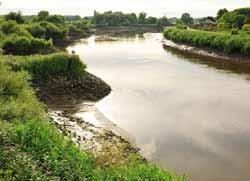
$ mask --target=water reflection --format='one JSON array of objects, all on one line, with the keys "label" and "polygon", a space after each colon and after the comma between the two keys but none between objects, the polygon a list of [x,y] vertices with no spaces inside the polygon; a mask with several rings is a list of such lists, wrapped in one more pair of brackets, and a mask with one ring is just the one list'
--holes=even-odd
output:
[{"label": "water reflection", "polygon": [[123,37],[119,41],[105,42],[95,42],[91,44],[78,44],[68,49],[74,49],[85,61],[88,65],[89,71],[101,77],[110,84],[113,90],[110,96],[98,103],[98,107],[103,114],[122,128],[126,130],[134,136],[144,155],[165,168],[189,175],[195,181],[220,181],[224,180],[231,181],[242,179],[248,179],[250,175],[249,169],[250,165],[249,159],[250,141],[250,114],[249,110],[250,104],[250,84],[246,74],[239,74],[234,72],[247,72],[233,64],[209,64],[213,61],[192,57],[168,50],[162,48],[161,39],[161,34],[145,34],[144,38],[136,37],[127,39]]},{"label": "water reflection", "polygon": [[208,56],[203,56],[195,54],[185,52],[163,45],[163,48],[168,52],[182,59],[184,58],[185,59],[190,61],[194,63],[203,64],[214,68],[232,72],[244,74],[245,73],[250,73],[250,62],[246,62],[229,60],[225,60],[216,58],[212,58]]}]

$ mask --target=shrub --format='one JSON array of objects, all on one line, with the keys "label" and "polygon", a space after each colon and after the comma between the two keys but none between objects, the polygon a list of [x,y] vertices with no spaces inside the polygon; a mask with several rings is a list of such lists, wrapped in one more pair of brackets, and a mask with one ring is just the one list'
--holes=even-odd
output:
[{"label": "shrub", "polygon": [[39,25],[43,28],[45,29],[45,35],[44,33],[45,39],[50,40],[48,39],[53,39],[53,41],[55,41],[61,39],[65,39],[67,35],[67,30],[68,32],[67,28],[61,27],[59,27],[54,24],[50,22],[45,21],[41,21]]},{"label": "shrub", "polygon": [[54,53],[56,54],[44,55],[35,55],[31,56],[19,57],[10,56],[7,60],[5,58],[5,63],[9,65],[14,71],[25,70],[29,72],[35,80],[36,79],[41,79],[45,80],[54,76],[59,75],[63,75],[67,76],[76,77],[74,78],[80,77],[85,73],[86,65],[80,60],[79,56],[75,55],[70,55],[66,53]]},{"label": "shrub", "polygon": [[41,26],[37,23],[33,23],[35,24],[28,25],[26,28],[30,34],[34,37],[39,38],[45,38],[46,29]]},{"label": "shrub", "polygon": [[225,35],[218,35],[218,37],[217,35],[211,43],[211,48],[215,49],[216,50],[220,50],[224,51],[226,45],[226,41],[227,41],[229,37]]},{"label": "shrub", "polygon": [[28,82],[29,78],[28,74],[22,71],[20,72],[15,72],[11,71],[10,67],[7,66],[0,62],[0,120],[4,120],[11,121],[17,119],[24,120],[29,119],[37,117],[45,117],[45,113],[43,110],[43,105],[38,102],[34,96],[34,92],[32,90],[29,86]]},{"label": "shrub", "polygon": [[24,23],[24,19],[21,13],[20,12],[16,13],[14,12],[10,12],[10,13],[4,16],[7,21],[10,20],[16,21],[19,25],[20,24]]},{"label": "shrub", "polygon": [[4,34],[8,35],[12,34],[16,34],[20,36],[25,36],[31,38],[31,36],[29,32],[20,25],[19,25],[14,21],[6,21],[2,23],[1,26],[1,30]]},{"label": "shrub", "polygon": [[231,38],[227,40],[225,46],[225,51],[228,53],[239,53],[243,50],[244,46],[244,44],[243,39],[239,38]]},{"label": "shrub", "polygon": [[51,40],[48,41],[40,39],[32,38],[21,36],[14,35],[7,38],[3,41],[2,48],[3,49],[5,54],[20,55],[27,55],[39,53],[47,53],[52,51],[53,49],[53,45]]}]

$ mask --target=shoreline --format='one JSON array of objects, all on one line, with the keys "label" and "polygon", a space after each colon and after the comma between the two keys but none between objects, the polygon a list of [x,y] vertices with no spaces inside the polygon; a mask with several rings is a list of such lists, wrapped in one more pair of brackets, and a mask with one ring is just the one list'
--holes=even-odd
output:
[{"label": "shoreline", "polygon": [[86,72],[84,80],[73,80],[69,78],[60,76],[52,78],[46,81],[37,80],[33,82],[34,87],[36,87],[38,97],[43,102],[44,102],[48,109],[47,111],[53,125],[54,124],[63,135],[69,137],[80,149],[93,154],[99,165],[109,165],[129,163],[130,159],[134,157],[139,160],[145,160],[140,153],[138,147],[136,146],[134,138],[128,133],[109,120],[95,107],[95,103],[108,95],[111,91],[111,87],[99,78],[90,73]]},{"label": "shoreline", "polygon": [[203,63],[207,64],[208,66],[215,67],[218,69],[227,70],[237,73],[250,73],[250,57],[234,54],[229,55],[224,53],[213,51],[206,49],[199,48],[185,44],[176,43],[170,40],[164,39],[162,40],[163,48],[168,50],[172,52],[173,54],[177,54],[186,58],[187,58],[192,61]]}]

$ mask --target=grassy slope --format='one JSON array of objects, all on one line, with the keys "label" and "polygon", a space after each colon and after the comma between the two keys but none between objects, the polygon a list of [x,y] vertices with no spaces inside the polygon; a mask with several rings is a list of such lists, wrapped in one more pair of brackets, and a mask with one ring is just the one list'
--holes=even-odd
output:
[{"label": "grassy slope", "polygon": [[207,31],[197,30],[189,29],[191,30],[172,28],[167,28],[164,32],[164,37],[178,43],[184,43],[203,48],[207,48],[218,51],[221,51],[225,53],[240,53],[246,55],[250,55],[250,35],[245,32],[242,31],[235,35],[231,35],[231,33],[227,32],[211,32]]},{"label": "grassy slope", "polygon": [[70,139],[64,137],[54,126],[49,123],[49,119],[45,111],[45,106],[37,100],[35,93],[29,83],[31,78],[36,79],[45,78],[58,73],[68,76],[84,76],[85,65],[81,63],[78,57],[65,54],[52,54],[54,55],[42,56],[16,57],[10,56],[1,56],[0,59],[0,180],[81,180],[150,180],[183,181],[187,179],[176,176],[144,161],[132,161],[127,165],[111,165],[103,167],[100,165],[95,165],[95,160],[92,155],[82,151],[71,142]]}]

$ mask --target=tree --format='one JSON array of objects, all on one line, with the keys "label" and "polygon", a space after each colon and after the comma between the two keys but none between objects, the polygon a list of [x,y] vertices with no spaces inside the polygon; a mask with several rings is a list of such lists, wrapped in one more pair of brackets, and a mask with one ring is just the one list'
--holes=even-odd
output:
[{"label": "tree", "polygon": [[225,13],[228,13],[228,10],[225,8],[218,10],[216,19],[220,19]]},{"label": "tree", "polygon": [[184,13],[183,15],[182,13],[181,20],[184,24],[189,25],[193,24],[194,22],[193,18],[191,17],[189,13]]},{"label": "tree", "polygon": [[60,15],[50,15],[52,16],[48,16],[47,19],[46,17],[47,21],[57,24],[64,24],[65,20],[65,17]]},{"label": "tree", "polygon": [[147,21],[148,24],[156,24],[157,22],[157,18],[155,17],[149,16],[151,17],[148,17],[146,21]]},{"label": "tree", "polygon": [[49,16],[49,12],[47,11],[40,11],[38,14],[38,19],[39,21],[43,21],[47,19]]},{"label": "tree", "polygon": [[146,22],[146,18],[147,14],[143,12],[141,12],[140,14],[139,12],[138,21],[140,24],[144,24]]},{"label": "tree", "polygon": [[5,15],[5,18],[7,21],[10,20],[16,21],[19,25],[20,24],[24,23],[24,19],[21,13],[22,12],[15,13],[17,12],[10,12],[9,14]]},{"label": "tree", "polygon": [[157,21],[157,25],[161,27],[163,26],[167,26],[171,24],[167,17],[164,16],[164,17],[158,19]]},{"label": "tree", "polygon": [[137,17],[138,16],[134,13],[130,13],[132,14],[128,14],[128,19],[130,24],[136,24],[138,20]]}]

